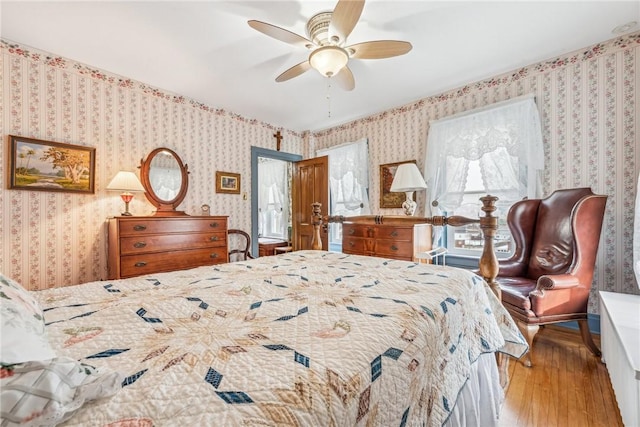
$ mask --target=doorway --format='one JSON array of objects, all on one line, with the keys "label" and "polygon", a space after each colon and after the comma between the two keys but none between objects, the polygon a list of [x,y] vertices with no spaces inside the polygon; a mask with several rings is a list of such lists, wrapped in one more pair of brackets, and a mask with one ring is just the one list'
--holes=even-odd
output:
[{"label": "doorway", "polygon": [[[251,229],[252,245],[251,252],[256,257],[259,253],[259,238],[260,234],[259,225],[260,206],[259,201],[260,184],[259,179],[260,174],[259,170],[261,162],[267,159],[277,160],[290,163],[302,160],[302,156],[297,154],[288,153],[251,146],[251,174],[252,178],[251,183]],[[288,194],[283,197],[289,202],[291,198],[291,188],[288,188]]]}]

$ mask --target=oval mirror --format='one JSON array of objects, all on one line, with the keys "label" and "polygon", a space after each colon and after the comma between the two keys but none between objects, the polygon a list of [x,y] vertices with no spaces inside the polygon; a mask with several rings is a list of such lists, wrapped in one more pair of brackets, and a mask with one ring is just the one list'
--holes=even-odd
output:
[{"label": "oval mirror", "polygon": [[188,169],[186,164],[183,164],[180,158],[175,152],[170,149],[161,147],[152,151],[145,159],[141,160],[141,181],[146,191],[145,195],[150,202],[157,208],[155,215],[165,216],[176,215],[185,215],[184,211],[176,211],[177,206],[184,200],[188,186]]}]

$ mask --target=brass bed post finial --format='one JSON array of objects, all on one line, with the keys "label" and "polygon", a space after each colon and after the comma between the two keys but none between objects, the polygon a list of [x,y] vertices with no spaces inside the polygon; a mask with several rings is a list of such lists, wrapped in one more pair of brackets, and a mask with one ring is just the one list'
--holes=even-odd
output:
[{"label": "brass bed post finial", "polygon": [[501,290],[495,279],[498,274],[499,268],[498,261],[495,253],[494,242],[498,226],[498,218],[492,215],[496,208],[495,204],[498,198],[494,196],[488,195],[480,198],[483,205],[481,209],[486,215],[480,218],[480,227],[483,233],[484,243],[483,251],[479,263],[479,271],[494,293],[501,302]]}]

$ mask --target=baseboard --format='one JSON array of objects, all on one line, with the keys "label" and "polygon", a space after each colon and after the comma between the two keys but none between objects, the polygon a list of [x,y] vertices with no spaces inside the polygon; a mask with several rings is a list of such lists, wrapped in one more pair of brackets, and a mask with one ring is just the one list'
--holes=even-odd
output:
[{"label": "baseboard", "polygon": [[[600,335],[600,314],[588,314],[588,323],[591,334],[595,334]],[[579,327],[577,321],[571,321],[567,322],[557,323],[555,325],[557,326],[575,330],[579,330]]]}]

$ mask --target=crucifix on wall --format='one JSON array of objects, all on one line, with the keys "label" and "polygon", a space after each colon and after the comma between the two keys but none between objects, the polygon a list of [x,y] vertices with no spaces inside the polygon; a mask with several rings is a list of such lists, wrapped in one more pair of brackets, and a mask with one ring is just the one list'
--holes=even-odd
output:
[{"label": "crucifix on wall", "polygon": [[276,138],[277,144],[277,151],[280,151],[281,147],[281,142],[283,138],[283,137],[281,133],[279,129],[273,136]]}]

